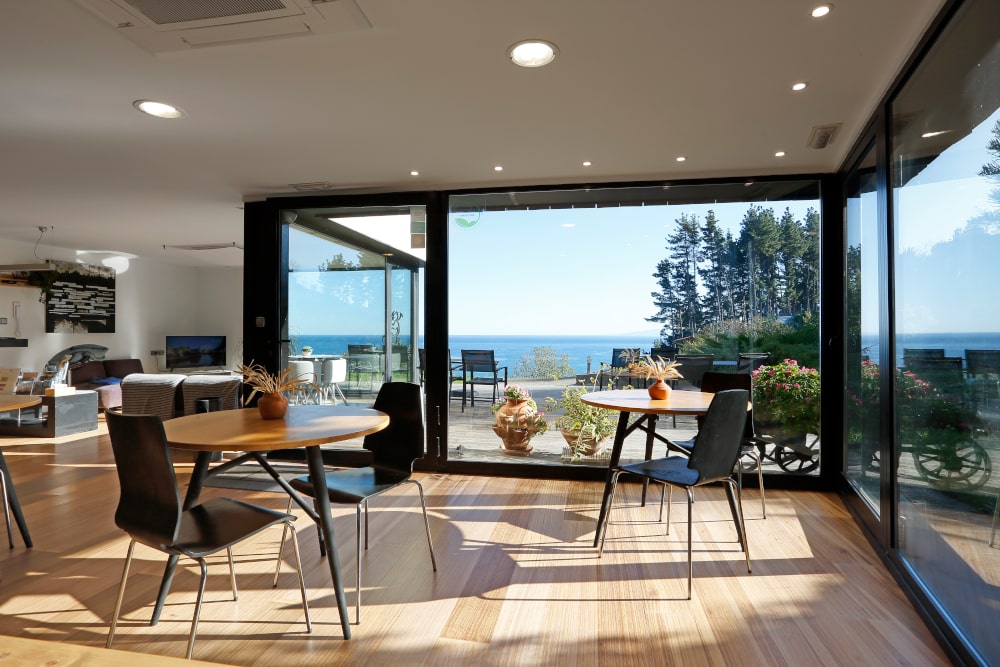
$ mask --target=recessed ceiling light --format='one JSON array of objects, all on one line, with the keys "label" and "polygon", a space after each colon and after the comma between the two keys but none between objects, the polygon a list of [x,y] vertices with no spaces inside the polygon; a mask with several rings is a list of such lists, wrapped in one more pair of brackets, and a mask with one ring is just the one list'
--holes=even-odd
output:
[{"label": "recessed ceiling light", "polygon": [[775,156],[776,157],[783,157],[786,155],[785,151],[778,151],[774,154]]},{"label": "recessed ceiling light", "polygon": [[586,167],[590,167],[592,165],[591,161],[584,161],[582,164],[582,166]]},{"label": "recessed ceiling light", "polygon": [[792,85],[792,90],[795,91],[800,91],[805,89],[808,85],[806,82],[798,82]]},{"label": "recessed ceiling light", "polygon": [[501,165],[496,165],[494,168],[494,170],[498,172],[503,171],[503,166]]},{"label": "recessed ceiling light", "polygon": [[682,162],[686,161],[686,157],[684,156],[678,156],[674,159],[678,162]]},{"label": "recessed ceiling light", "polygon": [[542,67],[552,62],[558,53],[558,48],[552,43],[542,40],[525,40],[515,44],[508,49],[508,55],[515,64],[524,67]]},{"label": "recessed ceiling light", "polygon": [[823,17],[827,15],[832,11],[833,7],[833,3],[828,3],[819,5],[812,10],[811,14],[813,18],[819,18]]},{"label": "recessed ceiling light", "polygon": [[418,176],[419,176],[419,172],[415,170],[410,172],[410,175],[415,177]]},{"label": "recessed ceiling light", "polygon": [[926,132],[921,135],[922,138],[930,138],[938,136],[949,133],[951,130],[943,130],[941,131],[936,131]]},{"label": "recessed ceiling light", "polygon": [[138,110],[149,115],[161,118],[172,119],[180,118],[185,116],[185,112],[181,109],[168,104],[149,100],[137,100],[132,104]]}]

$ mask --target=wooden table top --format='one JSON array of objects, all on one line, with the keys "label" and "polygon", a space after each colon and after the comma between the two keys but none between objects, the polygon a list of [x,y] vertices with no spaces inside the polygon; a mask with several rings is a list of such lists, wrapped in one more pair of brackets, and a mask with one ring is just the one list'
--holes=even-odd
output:
[{"label": "wooden table top", "polygon": [[262,419],[257,408],[219,411],[185,416],[165,421],[164,427],[169,444],[175,448],[194,451],[262,451],[318,445],[345,440],[377,432],[389,426],[389,416],[374,409],[349,406],[308,405],[304,406],[290,406],[284,419]]},{"label": "wooden table top", "polygon": [[666,400],[652,400],[646,389],[634,389],[630,390],[613,390],[584,393],[580,399],[587,405],[619,411],[650,414],[701,415],[706,413],[714,395],[713,393],[673,390],[669,392]]},{"label": "wooden table top", "polygon": [[0,396],[0,412],[25,408],[32,407],[41,403],[41,396],[37,395],[19,395],[13,394]]}]

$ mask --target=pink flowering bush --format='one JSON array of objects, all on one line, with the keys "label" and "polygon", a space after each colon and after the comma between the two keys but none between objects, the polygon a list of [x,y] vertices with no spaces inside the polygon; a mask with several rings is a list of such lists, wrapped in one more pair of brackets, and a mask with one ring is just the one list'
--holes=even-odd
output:
[{"label": "pink flowering bush", "polygon": [[816,369],[800,366],[796,360],[784,359],[780,364],[760,367],[753,372],[753,401],[755,414],[759,420],[780,423],[790,428],[818,434],[820,411],[820,374]]}]

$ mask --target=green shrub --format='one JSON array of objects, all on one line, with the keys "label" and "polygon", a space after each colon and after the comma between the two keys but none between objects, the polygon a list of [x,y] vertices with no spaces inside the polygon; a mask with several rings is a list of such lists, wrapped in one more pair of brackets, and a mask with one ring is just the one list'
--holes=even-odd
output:
[{"label": "green shrub", "polygon": [[534,347],[531,355],[526,354],[516,363],[513,369],[513,377],[524,378],[558,378],[571,377],[575,375],[574,370],[570,363],[568,354],[558,354],[554,348],[544,346]]}]

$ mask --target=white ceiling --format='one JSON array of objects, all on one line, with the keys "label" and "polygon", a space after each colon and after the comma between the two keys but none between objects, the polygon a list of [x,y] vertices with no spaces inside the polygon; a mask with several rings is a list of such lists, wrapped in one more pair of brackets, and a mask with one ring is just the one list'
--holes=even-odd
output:
[{"label": "white ceiling", "polygon": [[[163,261],[199,264],[240,264],[239,250],[207,254],[163,249],[162,245],[243,242],[242,202],[293,191],[292,183],[328,182],[338,191],[379,191],[833,172],[944,0],[835,0],[834,12],[820,21],[808,15],[816,0],[362,0],[306,5],[302,27],[326,11],[331,32],[153,53],[86,8],[109,0],[4,0],[0,14],[0,239],[35,242],[40,224],[52,227],[57,248],[114,250]],[[534,70],[516,67],[505,57],[508,47],[525,37],[554,41],[561,53],[552,65]],[[170,121],[143,116],[131,106],[138,98],[165,101],[185,109],[186,118]],[[805,146],[813,125],[844,124],[834,143],[821,151]],[[796,80],[810,83],[803,93],[790,90]],[[347,24],[335,13],[350,10]]]}]

